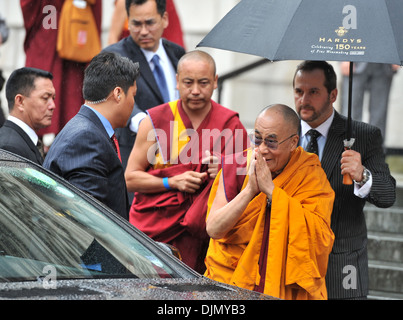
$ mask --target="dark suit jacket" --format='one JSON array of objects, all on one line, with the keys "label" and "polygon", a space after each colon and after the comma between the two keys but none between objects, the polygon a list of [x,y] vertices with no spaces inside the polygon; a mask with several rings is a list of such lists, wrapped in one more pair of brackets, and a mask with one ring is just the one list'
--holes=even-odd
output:
[{"label": "dark suit jacket", "polygon": [[4,124],[0,129],[0,148],[14,153],[26,158],[38,164],[42,165],[43,159],[37,148],[29,137],[24,130],[14,123],[8,120],[6,120]]},{"label": "dark suit jacket", "polygon": [[71,119],[57,136],[50,149],[45,159],[43,166],[57,174],[82,190],[93,196],[124,218],[128,219],[129,208],[123,167],[115,151],[114,146],[103,125],[95,113],[87,107],[82,106],[77,115]]},{"label": "dark suit jacket", "polygon": [[367,230],[363,210],[366,200],[378,207],[384,208],[392,206],[396,198],[395,189],[396,183],[394,178],[390,175],[389,167],[386,163],[382,145],[382,137],[379,129],[366,123],[356,121],[352,122],[352,136],[355,140],[352,149],[360,153],[363,165],[371,172],[373,181],[370,193],[365,200],[354,195],[354,185],[348,186],[342,184],[343,178],[340,167],[341,155],[344,150],[343,141],[346,137],[346,118],[335,111],[335,117],[330,127],[321,162],[323,168],[336,195],[331,220],[331,227],[336,236],[332,252],[330,256],[326,279],[329,299],[338,299],[364,296],[368,295],[368,269],[367,246]]},{"label": "dark suit jacket", "polygon": [[[102,51],[116,52],[130,59],[135,62],[138,62],[140,66],[140,75],[136,82],[137,86],[137,93],[135,99],[136,106],[133,110],[132,116],[140,111],[144,111],[148,109],[161,104],[164,103],[162,96],[148,63],[140,48],[133,40],[130,35],[117,43],[107,47]],[[116,135],[119,141],[120,148],[123,166],[126,167],[127,161],[133,146],[135,139],[135,134],[132,133],[128,127],[116,129]],[[179,59],[185,54],[185,50],[180,46],[163,38],[162,42],[165,50],[175,70]]]}]

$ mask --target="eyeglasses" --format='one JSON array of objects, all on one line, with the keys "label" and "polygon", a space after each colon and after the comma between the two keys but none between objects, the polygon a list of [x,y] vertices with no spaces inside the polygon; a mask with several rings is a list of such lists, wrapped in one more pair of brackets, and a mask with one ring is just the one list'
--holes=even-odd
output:
[{"label": "eyeglasses", "polygon": [[264,139],[257,137],[256,137],[254,133],[253,133],[249,135],[251,141],[255,146],[259,146],[264,142],[266,146],[270,149],[275,150],[279,147],[278,146],[291,138],[297,135],[298,134],[293,134],[287,138],[280,142],[279,142],[276,140],[268,138]]},{"label": "eyeglasses", "polygon": [[153,31],[157,29],[159,25],[157,19],[150,19],[143,22],[137,21],[135,21],[135,20],[131,22],[130,27],[133,32],[139,32],[142,30],[143,26],[149,31]]}]

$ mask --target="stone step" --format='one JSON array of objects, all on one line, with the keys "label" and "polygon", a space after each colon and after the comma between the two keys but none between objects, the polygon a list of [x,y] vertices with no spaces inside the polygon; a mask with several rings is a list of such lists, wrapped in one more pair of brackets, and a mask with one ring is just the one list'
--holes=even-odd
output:
[{"label": "stone step", "polygon": [[398,293],[382,291],[373,290],[369,290],[368,299],[373,300],[403,300],[403,293]]},{"label": "stone step", "polygon": [[364,209],[368,232],[368,247],[369,269],[369,299],[384,300],[403,300],[403,175],[394,175],[397,181],[396,196],[395,204],[390,208],[379,208],[367,203]]},{"label": "stone step", "polygon": [[403,188],[400,183],[396,188],[396,200],[394,204],[395,207],[398,207],[403,208]]},{"label": "stone step", "polygon": [[403,264],[401,263],[380,261],[376,260],[369,260],[369,290],[372,290],[384,292],[390,292],[399,294],[403,294]]},{"label": "stone step", "polygon": [[365,214],[368,232],[372,231],[377,232],[385,232],[390,233],[403,234],[403,208],[395,207],[395,206],[388,208],[378,208],[370,204],[367,204],[364,209],[364,214]]},{"label": "stone step", "polygon": [[373,260],[393,262],[400,263],[403,265],[403,234],[395,234],[379,232],[368,232],[368,259]]}]

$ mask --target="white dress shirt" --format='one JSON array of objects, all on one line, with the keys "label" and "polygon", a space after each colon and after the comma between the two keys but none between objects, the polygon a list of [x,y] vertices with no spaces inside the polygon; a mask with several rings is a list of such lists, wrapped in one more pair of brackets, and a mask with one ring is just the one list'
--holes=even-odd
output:
[{"label": "white dress shirt", "polygon": [[164,48],[162,43],[162,39],[160,39],[159,46],[156,52],[145,50],[141,48],[141,49],[147,60],[152,71],[154,70],[154,64],[151,60],[156,53],[159,57],[160,64],[164,71],[165,78],[167,83],[170,99],[172,101],[179,99],[179,93],[176,87],[176,71],[169,58]]},{"label": "white dress shirt", "polygon": [[18,126],[27,134],[34,144],[36,146],[38,142],[38,137],[35,131],[23,121],[13,116],[9,115],[8,118],[8,120],[14,123]]},{"label": "white dress shirt", "polygon": [[[140,48],[145,56],[146,59],[149,64],[151,70],[154,71],[154,64],[151,60],[156,53],[159,57],[160,64],[163,69],[168,88],[170,101],[174,101],[179,99],[179,93],[176,87],[176,72],[164,48],[162,43],[162,39],[160,39],[158,50],[155,52],[150,51]],[[130,130],[137,133],[139,126],[140,122],[146,117],[146,113],[140,112],[132,117],[129,127]]]}]

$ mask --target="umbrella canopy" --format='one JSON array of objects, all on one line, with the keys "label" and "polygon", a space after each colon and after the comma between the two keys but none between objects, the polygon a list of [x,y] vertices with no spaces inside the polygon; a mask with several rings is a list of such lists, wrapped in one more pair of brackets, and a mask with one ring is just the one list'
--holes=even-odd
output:
[{"label": "umbrella canopy", "polygon": [[[351,128],[351,103],[353,76],[353,62],[364,62],[398,64],[403,65],[403,0],[242,0],[215,26],[197,46],[202,47],[210,47],[260,56],[272,61],[285,60],[307,60],[350,61],[348,113],[345,147],[350,149],[354,141]],[[345,176],[345,184],[352,184],[351,178]]]},{"label": "umbrella canopy", "polygon": [[403,64],[403,0],[333,0],[329,1],[317,0],[242,0],[214,27],[197,46],[204,47],[211,47],[265,57],[271,61],[286,60],[313,60],[346,61]]}]

